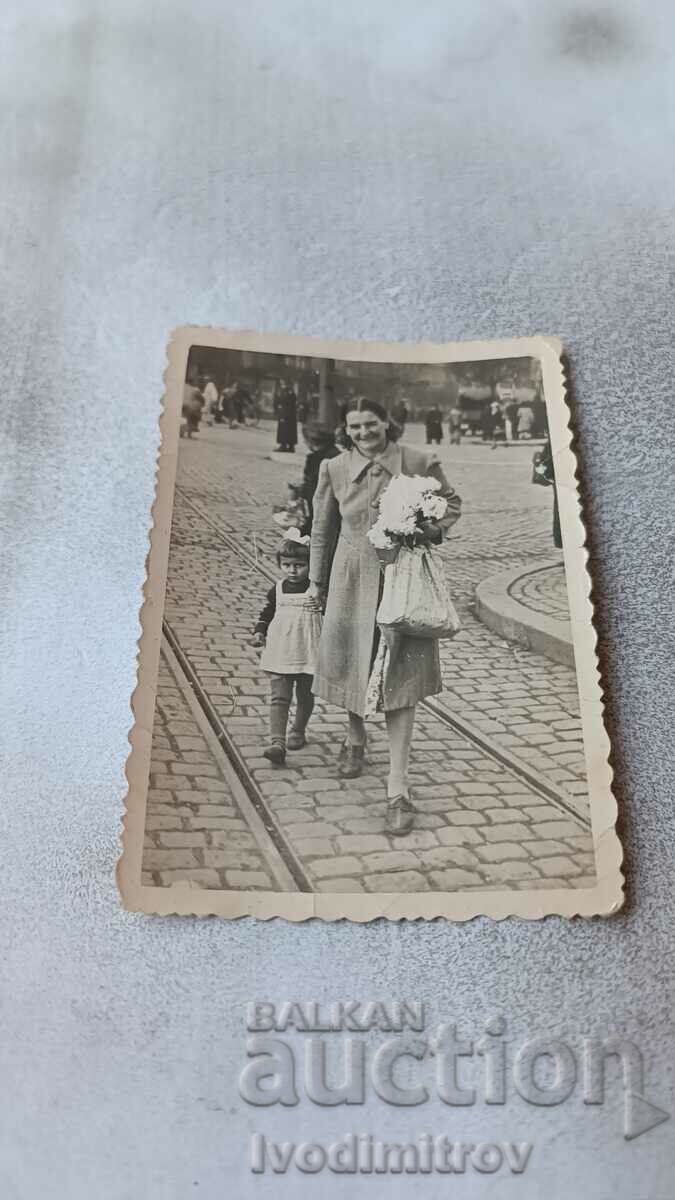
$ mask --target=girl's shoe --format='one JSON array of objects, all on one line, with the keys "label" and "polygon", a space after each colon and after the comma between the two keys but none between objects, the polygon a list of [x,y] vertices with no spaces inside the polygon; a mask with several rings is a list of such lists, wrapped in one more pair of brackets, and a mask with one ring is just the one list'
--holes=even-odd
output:
[{"label": "girl's shoe", "polygon": [[360,776],[363,771],[365,748],[365,743],[362,745],[352,745],[345,741],[341,749],[338,761],[338,775],[342,778],[356,778]]},{"label": "girl's shoe", "polygon": [[402,836],[408,833],[412,828],[417,810],[409,797],[401,795],[392,799],[388,799],[385,820],[385,832],[392,836]]},{"label": "girl's shoe", "polygon": [[276,765],[282,765],[285,763],[286,753],[284,745],[278,742],[273,742],[263,750],[263,756]]},{"label": "girl's shoe", "polygon": [[291,730],[287,738],[287,750],[298,750],[303,748],[306,744],[306,740],[304,732],[299,730]]}]

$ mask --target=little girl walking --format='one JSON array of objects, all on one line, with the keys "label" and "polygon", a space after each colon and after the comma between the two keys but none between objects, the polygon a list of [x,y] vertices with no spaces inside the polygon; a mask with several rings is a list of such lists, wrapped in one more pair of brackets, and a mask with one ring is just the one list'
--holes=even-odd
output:
[{"label": "little girl walking", "polygon": [[[310,536],[301,536],[297,528],[287,530],[275,557],[284,577],[268,591],[265,605],[256,624],[253,645],[264,646],[260,665],[270,679],[269,745],[263,751],[265,757],[278,766],[284,764],[287,750],[301,749],[305,744],[305,730],[314,706],[314,697],[311,691],[322,619],[318,603],[308,597]],[[293,697],[294,683],[296,700],[295,718],[290,734],[286,736],[290,705]]]}]

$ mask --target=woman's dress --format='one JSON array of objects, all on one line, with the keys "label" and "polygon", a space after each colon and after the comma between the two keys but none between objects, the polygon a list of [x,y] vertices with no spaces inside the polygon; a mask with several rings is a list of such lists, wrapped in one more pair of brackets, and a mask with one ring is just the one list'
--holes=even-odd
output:
[{"label": "woman's dress", "polygon": [[[381,594],[382,569],[375,549],[366,536],[379,515],[379,497],[391,478],[397,474],[431,476],[441,483],[440,494],[448,500],[448,511],[440,524],[448,529],[460,516],[461,501],[444,476],[438,457],[429,451],[390,442],[381,456],[371,461],[353,449],[322,463],[313,504],[314,508],[309,579],[329,588],[313,689],[321,699],[362,716],[366,710],[366,694],[376,643],[376,614]],[[424,697],[442,691],[438,641],[398,637],[391,647],[381,694],[385,711],[411,706]]]}]

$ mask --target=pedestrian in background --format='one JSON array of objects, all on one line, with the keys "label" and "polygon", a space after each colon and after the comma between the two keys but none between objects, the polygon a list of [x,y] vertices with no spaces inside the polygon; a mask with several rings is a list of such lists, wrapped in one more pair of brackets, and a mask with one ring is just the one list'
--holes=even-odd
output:
[{"label": "pedestrian in background", "polygon": [[425,413],[426,444],[430,444],[433,442],[440,444],[443,437],[442,416],[441,411],[438,405],[434,405]]},{"label": "pedestrian in background", "polygon": [[534,421],[534,415],[533,410],[529,404],[521,404],[518,413],[518,438],[527,440],[531,439]]},{"label": "pedestrian in background", "polygon": [[408,408],[405,399],[401,398],[394,406],[392,412],[392,416],[399,428],[402,436],[404,434],[409,415]]},{"label": "pedestrian in background", "polygon": [[297,404],[295,391],[290,384],[283,385],[275,403],[275,410],[278,418],[276,435],[278,444],[277,449],[281,452],[294,452],[297,441]]},{"label": "pedestrian in background", "polygon": [[518,440],[518,403],[516,399],[510,399],[505,403],[504,410],[504,415],[506,434],[507,441],[513,441]]},{"label": "pedestrian in background", "polygon": [[213,425],[217,410],[219,397],[218,390],[211,375],[207,375],[203,393],[205,405],[206,421],[208,425]]},{"label": "pedestrian in background", "polygon": [[461,443],[462,431],[462,413],[457,401],[454,401],[449,413],[448,423],[449,425],[450,445],[458,445]]},{"label": "pedestrian in background", "polygon": [[562,538],[558,499],[550,437],[548,435],[544,447],[539,451],[535,451],[532,461],[532,482],[541,485],[553,487],[553,517],[552,534],[554,546],[558,549],[562,549]]},{"label": "pedestrian in background", "polygon": [[493,442],[494,420],[491,402],[486,401],[483,406],[481,417],[481,422],[482,440],[486,442],[488,441]]},{"label": "pedestrian in background", "polygon": [[191,439],[194,433],[198,433],[204,402],[204,396],[192,377],[191,382],[185,382],[182,409],[182,415],[185,419],[179,435]]}]

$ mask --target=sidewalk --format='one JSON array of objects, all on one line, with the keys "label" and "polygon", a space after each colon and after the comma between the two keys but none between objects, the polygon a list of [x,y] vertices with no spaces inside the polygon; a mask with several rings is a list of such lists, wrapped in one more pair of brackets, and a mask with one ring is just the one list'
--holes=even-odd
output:
[{"label": "sidewalk", "polygon": [[476,590],[476,613],[491,630],[556,662],[574,668],[574,652],[563,561],[559,559],[552,563],[534,567],[524,571],[520,568],[499,573],[479,583]]}]

